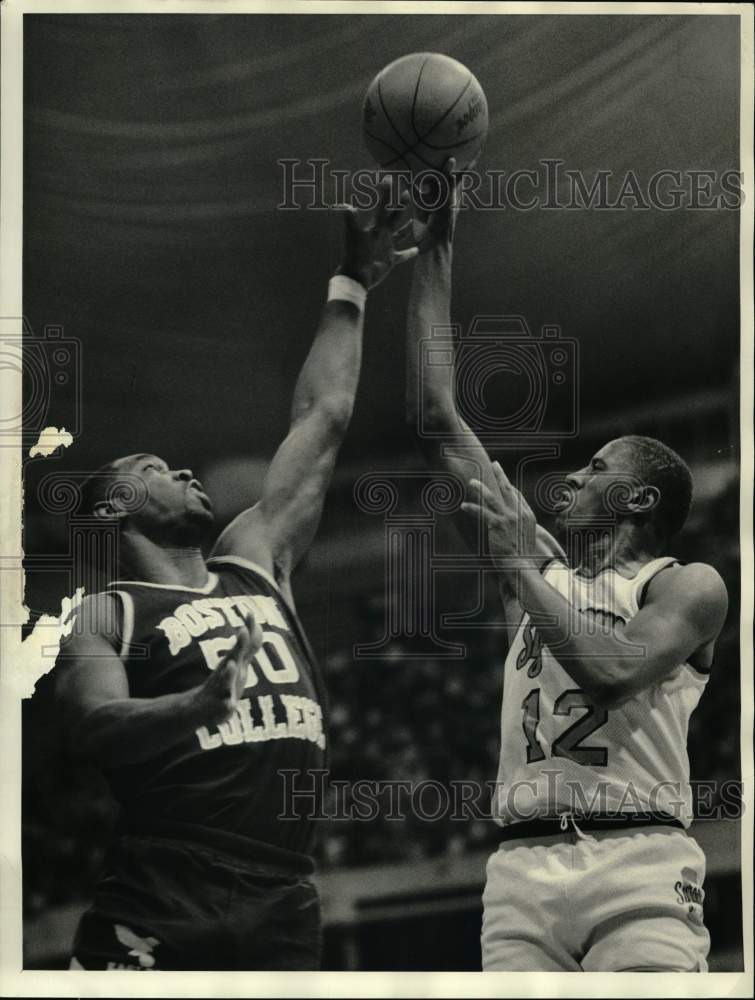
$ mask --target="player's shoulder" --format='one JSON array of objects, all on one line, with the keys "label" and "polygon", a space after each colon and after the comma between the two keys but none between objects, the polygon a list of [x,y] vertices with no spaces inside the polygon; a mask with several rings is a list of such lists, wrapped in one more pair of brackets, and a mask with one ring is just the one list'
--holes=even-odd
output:
[{"label": "player's shoulder", "polygon": [[728,608],[728,594],[726,586],[720,574],[712,565],[701,562],[672,564],[667,570],[657,573],[649,583],[646,595],[646,604],[665,598],[671,597],[679,600],[692,610],[702,612],[713,617],[724,617]]},{"label": "player's shoulder", "polygon": [[86,649],[91,643],[105,639],[112,645],[119,630],[119,622],[121,611],[116,592],[111,591],[101,591],[85,595],[72,613],[72,625],[69,632],[61,641],[61,652],[64,658],[74,654],[81,649]]},{"label": "player's shoulder", "polygon": [[116,591],[104,590],[84,595],[76,610],[75,615],[78,621],[95,627],[102,624],[111,618],[118,606],[118,596]]}]

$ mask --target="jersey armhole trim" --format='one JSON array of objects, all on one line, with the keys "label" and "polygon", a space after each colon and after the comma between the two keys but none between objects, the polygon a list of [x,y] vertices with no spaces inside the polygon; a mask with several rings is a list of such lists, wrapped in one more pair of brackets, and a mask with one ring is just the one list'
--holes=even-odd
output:
[{"label": "jersey armhole trim", "polygon": [[[545,580],[547,572],[555,562],[559,564],[568,571],[569,567],[561,556],[553,555],[545,558],[538,569],[540,574]],[[523,609],[517,624],[510,634],[509,651],[521,632],[526,623],[530,623],[531,619],[528,612]]]},{"label": "jersey armhole trim", "polygon": [[641,609],[644,604],[648,588],[652,582],[660,573],[674,565],[684,565],[678,560],[673,557],[663,557],[650,563],[642,572],[644,572],[655,563],[659,563],[643,578],[641,575],[639,580],[635,582],[633,589],[633,601],[636,606],[635,614]]},{"label": "jersey armhole trim", "polygon": [[234,565],[250,571],[265,579],[277,592],[282,594],[281,587],[272,574],[259,564],[241,557],[232,555],[214,556],[207,560],[208,568],[210,565],[227,564]]},{"label": "jersey armhole trim", "polygon": [[119,655],[122,660],[126,661],[133,636],[134,624],[134,609],[133,598],[127,591],[119,590],[112,590],[107,593],[120,597],[122,613],[121,622],[121,639]]},{"label": "jersey armhole trim", "polygon": [[558,555],[551,555],[544,558],[539,568],[539,572],[544,578],[547,571],[551,568],[554,563],[558,563],[568,570],[568,565],[563,557]]},{"label": "jersey armhole trim", "polygon": [[696,674],[707,679],[707,678],[711,676],[711,668],[707,668],[698,667],[693,664],[688,660],[684,663]]}]

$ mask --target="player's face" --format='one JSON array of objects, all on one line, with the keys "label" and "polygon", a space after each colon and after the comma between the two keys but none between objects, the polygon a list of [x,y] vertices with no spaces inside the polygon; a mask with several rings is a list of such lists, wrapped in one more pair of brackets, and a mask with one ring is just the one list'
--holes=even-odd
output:
[{"label": "player's face", "polygon": [[131,525],[145,534],[158,540],[162,538],[185,544],[199,540],[213,521],[212,504],[190,469],[171,470],[165,461],[154,455],[140,454],[121,459],[117,464],[118,469],[139,478],[146,494],[146,501],[139,509],[128,515]]},{"label": "player's face", "polygon": [[568,525],[571,529],[585,528],[611,517],[615,507],[612,497],[634,476],[629,449],[620,439],[608,443],[592,456],[587,465],[567,476],[566,481],[569,497],[562,510],[557,513],[556,527],[562,533]]}]

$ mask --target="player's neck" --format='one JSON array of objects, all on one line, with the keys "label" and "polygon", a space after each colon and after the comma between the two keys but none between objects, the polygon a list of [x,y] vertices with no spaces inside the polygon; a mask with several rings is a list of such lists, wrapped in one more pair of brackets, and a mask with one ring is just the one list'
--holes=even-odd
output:
[{"label": "player's neck", "polygon": [[655,535],[652,531],[625,521],[604,534],[595,534],[583,539],[577,563],[577,570],[581,575],[593,576],[605,569],[613,569],[625,576],[634,576],[639,569],[657,556]]},{"label": "player's neck", "polygon": [[208,572],[204,557],[199,546],[162,546],[141,535],[128,535],[124,534],[121,539],[121,556],[119,575],[122,579],[132,579],[147,582],[195,588],[202,588],[208,582]]}]

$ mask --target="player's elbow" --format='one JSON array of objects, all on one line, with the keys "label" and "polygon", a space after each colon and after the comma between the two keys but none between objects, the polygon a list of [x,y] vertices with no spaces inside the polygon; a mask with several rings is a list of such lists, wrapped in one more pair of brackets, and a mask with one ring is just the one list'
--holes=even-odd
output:
[{"label": "player's elbow", "polygon": [[621,669],[617,668],[594,681],[586,691],[595,707],[608,711],[621,707],[633,694],[633,688]]},{"label": "player's elbow", "polygon": [[102,765],[107,762],[107,748],[98,727],[87,725],[66,726],[66,732],[63,739],[65,750],[72,761],[81,764],[89,764]]},{"label": "player's elbow", "polygon": [[406,420],[407,426],[420,437],[424,434],[429,433],[435,435],[445,433],[452,433],[456,427],[456,416],[453,401],[441,395],[435,396],[430,394],[424,399],[411,394],[407,397]]},{"label": "player's elbow", "polygon": [[66,752],[72,761],[82,764],[94,765],[100,768],[106,768],[117,762],[119,741],[124,747],[128,742],[121,737],[110,713],[107,708],[101,705],[83,705],[74,703],[66,705],[63,720],[65,726],[64,743]]},{"label": "player's elbow", "polygon": [[614,710],[621,707],[630,697],[631,693],[625,686],[613,685],[601,685],[590,693],[590,697],[595,707],[608,711]]},{"label": "player's elbow", "polygon": [[320,400],[317,406],[317,415],[325,430],[334,437],[342,437],[347,431],[352,415],[354,403],[354,395],[346,393],[331,393]]},{"label": "player's elbow", "polygon": [[94,734],[81,734],[75,737],[70,735],[67,741],[67,750],[72,760],[78,763],[89,764],[102,764],[107,762],[107,754],[101,740]]}]

